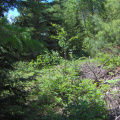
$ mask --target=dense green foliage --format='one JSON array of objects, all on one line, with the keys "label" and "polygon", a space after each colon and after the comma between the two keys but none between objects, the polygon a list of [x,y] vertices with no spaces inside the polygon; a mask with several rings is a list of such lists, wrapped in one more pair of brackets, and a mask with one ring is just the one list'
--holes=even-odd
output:
[{"label": "dense green foliage", "polygon": [[[36,69],[36,66],[32,66],[27,64],[23,62],[16,64],[16,68],[17,67],[19,66],[18,70],[14,71],[13,75],[16,76],[16,74],[24,78],[29,78],[34,74],[36,74],[37,84],[37,86],[35,83],[31,82],[30,81],[29,86],[35,84],[37,92],[33,91],[34,95],[30,95],[28,99],[32,99],[31,104],[29,104],[29,109],[27,114],[31,113],[31,115],[27,118],[30,119],[34,119],[34,114],[37,120],[37,118],[46,119],[59,119],[57,120],[66,119],[76,119],[74,120],[81,119],[87,119],[85,120],[94,119],[99,119],[103,120],[106,119],[107,115],[107,108],[105,107],[106,103],[103,99],[103,95],[104,95],[103,91],[105,91],[108,89],[108,85],[101,85],[101,88],[99,89],[95,86],[97,85],[92,83],[94,82],[88,79],[84,80],[80,78],[81,71],[78,65],[76,64],[82,64],[77,62],[79,61],[67,62],[66,68],[66,72],[65,70],[64,61],[62,61],[60,65],[56,66],[51,66],[50,68],[43,66],[45,67],[40,70],[41,69]],[[28,85],[26,89],[29,89]],[[23,68],[21,67],[20,66],[24,66]]]},{"label": "dense green foliage", "polygon": [[[120,8],[120,0],[55,0],[52,2],[48,2],[45,0],[0,0],[0,120],[39,120],[37,119],[46,120],[93,120],[103,120],[107,119],[107,109],[106,105],[107,103],[104,99],[105,92],[108,88],[108,85],[104,84],[101,79],[99,87],[94,80],[88,79],[81,79],[80,77],[82,74],[80,66],[82,64],[81,61],[86,62],[84,58],[89,56],[93,57],[93,61],[103,65],[106,61],[105,68],[109,69],[113,69],[117,66],[120,66],[120,59],[119,55],[120,45],[119,41],[120,39],[120,16],[119,12]],[[11,24],[7,20],[7,16],[3,16],[5,12],[16,7],[20,14]],[[108,61],[107,61],[110,57],[112,58]],[[112,80],[110,82],[115,83]]]}]

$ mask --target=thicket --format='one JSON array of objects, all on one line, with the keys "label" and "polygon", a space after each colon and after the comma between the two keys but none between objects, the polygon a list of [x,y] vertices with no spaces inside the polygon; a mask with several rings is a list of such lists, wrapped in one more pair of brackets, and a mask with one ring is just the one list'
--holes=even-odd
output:
[{"label": "thicket", "polygon": [[[87,119],[85,120],[94,119],[100,119],[102,120],[107,118],[107,113],[106,103],[103,98],[104,98],[104,92],[108,89],[108,85],[103,84],[98,89],[97,84],[93,84],[94,80],[85,79],[87,80],[85,80],[80,78],[81,74],[81,70],[77,64],[81,64],[76,61],[71,62],[67,62],[66,66],[65,67],[65,62],[62,61],[61,65],[48,67],[44,66],[45,67],[40,70],[41,69],[36,69],[36,66],[30,66],[27,64],[23,62],[16,64],[16,67],[21,66],[13,72],[15,73],[10,73],[15,77],[20,76],[24,78],[30,78],[28,79],[35,79],[30,77],[35,77],[37,81],[37,83],[30,81],[25,88],[26,89],[30,90],[30,93],[28,98],[27,96],[28,101],[26,106],[28,107],[27,112],[25,112],[25,114],[30,116],[27,116],[27,119],[48,119],[59,119],[57,120],[66,119],[76,119],[74,120],[83,119]],[[35,90],[31,90],[30,86],[34,88],[35,86]]]},{"label": "thicket", "polygon": [[[89,56],[93,57],[95,62],[97,60],[99,64],[105,65],[106,69],[114,69],[115,67],[120,65],[119,50],[120,49],[119,45],[120,33],[119,35],[120,17],[119,13],[120,5],[119,0],[81,0],[80,1],[76,0],[55,0],[52,2],[47,2],[44,0],[25,0],[27,1],[0,0],[0,119],[3,120],[22,120],[55,119],[62,120],[60,119],[81,120],[102,120],[107,119],[108,112],[106,106],[106,102],[104,98],[105,94],[104,94],[108,87],[101,79],[99,86],[95,80],[85,79],[79,78],[83,74],[79,65],[83,63],[77,62],[82,60],[86,62],[84,59]],[[4,16],[4,12],[9,9],[13,9],[15,7],[19,10],[20,16],[16,18],[12,24],[7,21],[7,17]],[[79,58],[76,62],[76,58]]]}]

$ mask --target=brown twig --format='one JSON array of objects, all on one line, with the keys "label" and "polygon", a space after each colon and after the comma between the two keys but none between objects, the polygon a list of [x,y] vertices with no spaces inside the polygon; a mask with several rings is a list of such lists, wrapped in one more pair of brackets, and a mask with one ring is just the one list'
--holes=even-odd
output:
[{"label": "brown twig", "polygon": [[100,70],[97,74],[97,75],[100,74],[101,71],[103,67],[114,55],[114,53],[109,59],[105,61],[103,65],[102,64]]},{"label": "brown twig", "polygon": [[93,68],[89,68],[91,67],[87,64],[88,68],[92,71],[95,77],[95,82],[98,82],[99,84],[100,80],[99,82],[98,78],[96,74],[92,69]]}]

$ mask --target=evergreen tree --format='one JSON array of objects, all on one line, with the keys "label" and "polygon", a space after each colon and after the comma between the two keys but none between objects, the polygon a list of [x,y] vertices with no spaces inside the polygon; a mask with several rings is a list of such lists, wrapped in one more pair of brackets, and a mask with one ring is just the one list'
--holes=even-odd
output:
[{"label": "evergreen tree", "polygon": [[[21,27],[25,26],[29,28],[30,27],[32,27],[33,28],[32,33],[32,39],[39,41],[41,45],[41,50],[45,51],[47,49],[51,50],[51,49],[55,48],[56,44],[56,41],[52,41],[50,37],[52,33],[53,35],[54,33],[54,31],[52,26],[51,23],[55,23],[59,22],[59,19],[53,16],[53,11],[50,10],[50,5],[51,7],[52,3],[43,2],[39,1],[27,1],[29,2],[25,2],[23,7],[20,9],[19,10],[21,14],[20,15],[17,20],[16,24],[20,25]],[[40,51],[39,54],[42,54],[42,51]]]},{"label": "evergreen tree", "polygon": [[0,84],[0,119],[2,120],[6,120],[10,119],[11,120],[17,120],[21,119],[23,120],[27,117],[26,113],[27,107],[25,104],[27,102],[27,98],[30,94],[29,91],[25,91],[25,86],[26,88],[27,82],[31,79],[27,78],[26,79],[24,78],[19,77],[17,78],[12,78],[11,73],[11,71],[14,71],[14,68],[13,63],[14,63],[21,60],[21,54],[25,53],[29,53],[27,52],[34,49],[38,46],[35,45],[38,45],[39,47],[39,43],[36,43],[31,40],[31,35],[30,37],[31,32],[30,28],[22,28],[14,24],[10,25],[5,18],[1,18],[0,21]]},{"label": "evergreen tree", "polygon": [[116,3],[112,3],[114,2],[112,1],[107,0],[104,6],[105,6],[105,11],[102,15],[98,14],[95,14],[93,17],[94,22],[95,26],[95,30],[94,28],[96,35],[95,33],[95,37],[91,36],[90,36],[86,38],[84,44],[85,42],[84,46],[85,44],[87,51],[90,51],[92,53],[98,53],[99,50],[103,49],[105,52],[107,49],[111,49],[113,53],[118,52],[115,47],[120,45],[119,42],[120,35],[119,34],[119,27],[120,21],[119,17],[120,18],[118,10],[120,9],[119,4],[119,0],[113,1]]}]

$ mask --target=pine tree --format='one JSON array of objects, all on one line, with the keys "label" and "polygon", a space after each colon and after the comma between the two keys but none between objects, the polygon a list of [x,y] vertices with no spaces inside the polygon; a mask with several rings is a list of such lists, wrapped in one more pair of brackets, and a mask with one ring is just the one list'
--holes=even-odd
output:
[{"label": "pine tree", "polygon": [[[15,70],[14,69],[13,63],[14,63],[21,60],[21,54],[26,53],[27,53],[35,48],[36,48],[36,44],[36,43],[31,40],[31,35],[30,37],[31,32],[30,28],[22,28],[14,24],[10,25],[5,18],[1,18],[0,21],[0,84],[0,119],[3,120],[9,120],[7,119],[14,120],[18,119],[17,120],[21,119],[24,120],[26,117],[26,113],[27,107],[25,104],[27,101],[27,97],[29,96],[29,92],[27,91],[25,91],[25,86],[26,88],[27,82],[31,79],[27,78],[22,78],[20,77],[16,78],[12,78],[10,72]],[[39,45],[39,43],[37,43],[38,47]]]}]

